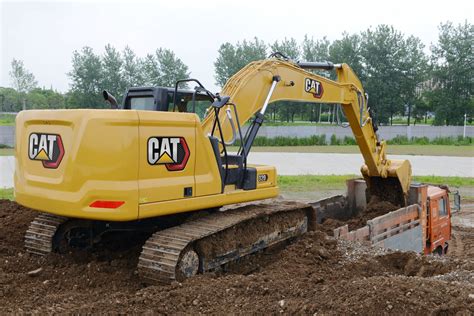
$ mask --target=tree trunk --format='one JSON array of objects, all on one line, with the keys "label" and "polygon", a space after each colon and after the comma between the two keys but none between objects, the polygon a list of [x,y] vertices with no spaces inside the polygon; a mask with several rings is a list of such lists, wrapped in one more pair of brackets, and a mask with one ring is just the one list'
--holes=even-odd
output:
[{"label": "tree trunk", "polygon": [[22,110],[26,110],[26,97],[24,97],[23,100]]},{"label": "tree trunk", "polygon": [[320,102],[319,106],[320,105],[319,109],[319,113],[318,122],[321,123],[321,117],[322,105]]}]

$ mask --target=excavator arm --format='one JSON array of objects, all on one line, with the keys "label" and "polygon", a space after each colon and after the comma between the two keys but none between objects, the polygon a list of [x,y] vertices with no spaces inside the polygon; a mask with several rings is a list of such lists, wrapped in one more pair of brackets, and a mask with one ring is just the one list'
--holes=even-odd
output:
[{"label": "excavator arm", "polygon": [[[277,58],[271,58],[265,60],[252,62],[231,77],[222,90],[220,98],[229,97],[227,104],[229,108],[224,111],[209,111],[202,124],[203,131],[209,134],[213,133],[215,126],[216,112],[220,123],[223,137],[225,142],[235,138],[235,129],[229,119],[229,112],[235,111],[242,125],[254,116],[255,117],[243,145],[244,153],[248,154],[254,139],[263,121],[263,117],[268,105],[273,102],[283,100],[313,103],[340,104],[345,114],[365,162],[361,169],[362,174],[367,182],[370,195],[377,195],[384,199],[401,205],[405,204],[406,198],[411,180],[411,167],[408,160],[391,160],[386,157],[386,142],[379,139],[367,106],[367,99],[360,81],[352,70],[347,64],[317,63],[307,62],[297,63]],[[338,78],[334,81],[306,70],[309,69],[321,69],[330,70],[335,69]]]}]

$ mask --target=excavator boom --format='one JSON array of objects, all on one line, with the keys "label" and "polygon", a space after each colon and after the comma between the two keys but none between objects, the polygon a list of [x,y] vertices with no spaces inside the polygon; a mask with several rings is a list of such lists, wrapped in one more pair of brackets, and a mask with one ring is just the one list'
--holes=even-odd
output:
[{"label": "excavator boom", "polygon": [[[375,124],[370,114],[367,103],[368,99],[357,76],[347,64],[341,64],[306,62],[295,63],[291,61],[277,58],[271,58],[265,60],[252,62],[231,77],[224,87],[220,95],[229,97],[229,105],[234,103],[241,125],[256,115],[243,143],[244,151],[248,154],[254,139],[263,120],[263,116],[269,103],[281,100],[314,103],[322,103],[335,105],[341,105],[359,147],[365,163],[361,168],[362,174],[366,180],[371,194],[379,195],[383,200],[387,199],[399,205],[404,205],[411,180],[411,167],[408,160],[389,160],[386,156],[386,143],[378,137]],[[222,134],[226,142],[235,138],[235,130],[230,123],[225,124],[229,117],[226,111],[219,111],[219,120],[222,126]],[[216,116],[216,111],[211,111],[203,121],[202,128],[205,133],[212,133]],[[309,71],[310,69],[335,70],[337,77],[335,81]]]}]

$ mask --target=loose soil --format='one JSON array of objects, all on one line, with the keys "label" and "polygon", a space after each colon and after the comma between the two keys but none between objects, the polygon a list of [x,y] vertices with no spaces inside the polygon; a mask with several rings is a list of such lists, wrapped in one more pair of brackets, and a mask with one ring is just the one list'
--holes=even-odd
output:
[{"label": "loose soil", "polygon": [[328,218],[324,220],[322,230],[328,234],[332,236],[334,229],[342,226],[347,224],[350,231],[355,230],[364,226],[367,225],[367,221],[380,216],[384,215],[388,213],[396,210],[400,208],[400,205],[395,205],[390,202],[381,200],[378,196],[372,196],[369,202],[364,209],[360,211],[357,215],[345,221],[336,219]]},{"label": "loose soil", "polygon": [[[170,285],[150,286],[143,285],[135,272],[140,246],[130,248],[116,247],[113,251],[104,247],[99,247],[93,251],[43,257],[28,255],[23,248],[23,235],[36,213],[9,201],[0,200],[0,314],[13,313],[121,313],[196,314],[200,313],[219,314],[343,314],[426,314],[441,315],[450,314],[469,315],[474,313],[474,264],[472,257],[468,259],[424,257],[412,253],[390,252],[345,241],[337,241],[322,231],[311,232],[284,248],[279,247],[247,258],[218,272],[197,276],[181,283],[175,282]],[[32,276],[27,273],[39,269]]]},{"label": "loose soil", "polygon": [[349,230],[352,230],[360,228],[366,225],[368,220],[384,215],[388,213],[396,210],[400,208],[400,205],[395,205],[390,202],[382,200],[376,196],[372,196],[370,200],[365,209],[359,212],[355,217],[350,219],[347,223],[349,226]]}]

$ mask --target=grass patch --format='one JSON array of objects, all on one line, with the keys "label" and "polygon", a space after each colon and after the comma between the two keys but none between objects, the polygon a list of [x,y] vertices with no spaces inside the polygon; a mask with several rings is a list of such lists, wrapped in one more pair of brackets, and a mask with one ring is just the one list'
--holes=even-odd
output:
[{"label": "grass patch", "polygon": [[[421,146],[417,145],[387,145],[388,154],[405,155],[437,156],[474,157],[474,146],[462,146],[440,145],[425,145]],[[359,154],[360,150],[358,146],[352,145],[343,146],[333,145],[324,145],[320,146],[294,146],[290,147],[286,146],[274,146],[270,147],[264,146],[260,146],[252,147],[251,152],[281,152],[304,153],[346,153]],[[238,147],[230,147],[229,151],[237,152]]]},{"label": "grass patch", "polygon": [[0,125],[13,125],[15,124],[15,120],[16,116],[15,114],[0,114]]},{"label": "grass patch", "polygon": [[[278,183],[282,191],[293,192],[303,192],[321,190],[328,190],[345,189],[345,184],[346,180],[359,177],[355,175],[331,175],[327,176],[311,175],[303,175],[299,176],[278,176]],[[450,187],[474,187],[474,178],[454,177],[426,176],[415,176],[412,181],[417,182],[448,185]]]},{"label": "grass patch", "polygon": [[278,176],[278,184],[282,191],[294,191],[292,192],[300,191],[328,190],[341,189],[345,189],[345,181],[350,179],[358,177],[354,175],[331,175],[327,176],[305,175],[301,175],[299,176]]},{"label": "grass patch", "polygon": [[0,189],[0,199],[6,199],[13,200],[13,188],[10,188],[6,189]]},{"label": "grass patch", "polygon": [[432,176],[414,176],[413,179],[414,182],[428,183],[433,184],[444,184],[449,186],[450,187],[474,187],[474,178],[470,177],[452,177]]},{"label": "grass patch", "polygon": [[14,149],[12,148],[0,148],[0,156],[13,156],[14,154]]}]

